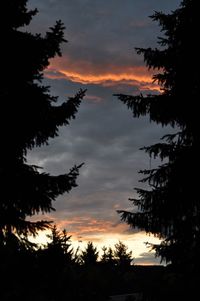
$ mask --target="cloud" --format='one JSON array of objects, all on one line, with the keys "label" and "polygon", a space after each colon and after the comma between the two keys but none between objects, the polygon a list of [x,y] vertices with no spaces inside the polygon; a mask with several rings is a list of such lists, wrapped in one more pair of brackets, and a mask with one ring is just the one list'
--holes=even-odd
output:
[{"label": "cloud", "polygon": [[117,225],[114,225],[111,220],[99,219],[95,218],[92,216],[85,215],[87,216],[73,216],[70,220],[70,217],[68,220],[64,219],[63,221],[59,220],[57,222],[58,227],[61,229],[67,229],[68,232],[75,237],[79,237],[80,236],[85,239],[86,241],[88,236],[94,235],[100,235],[98,234],[104,235],[105,233],[116,234],[124,233],[124,232],[127,227],[127,225],[121,223]]},{"label": "cloud", "polygon": [[[101,85],[107,87],[111,86],[116,86],[120,84],[133,86],[137,88],[141,91],[145,90],[160,91],[159,87],[156,83],[152,83],[152,74],[149,72],[147,72],[147,69],[143,67],[121,67],[121,68],[113,66],[106,66],[107,71],[104,71],[104,73],[99,73],[97,66],[93,67],[94,66],[88,66],[83,64],[82,69],[79,64],[77,69],[76,65],[71,67],[68,63],[68,69],[64,69],[60,69],[59,63],[57,67],[56,64],[54,60],[51,65],[45,72],[45,77],[51,79],[65,79],[74,82],[84,84],[84,85],[89,84],[95,84]],[[63,59],[62,64],[62,68],[66,65],[64,63],[65,59]]]},{"label": "cloud", "polygon": [[[131,205],[127,198],[136,196],[133,188],[139,186],[138,181],[140,177],[137,172],[141,169],[149,168],[149,158],[138,148],[158,141],[156,140],[164,134],[164,129],[154,124],[149,124],[148,118],[137,119],[133,119],[131,113],[117,98],[112,96],[115,90],[126,89],[128,93],[131,86],[105,87],[95,84],[89,84],[87,94],[81,105],[76,117],[69,126],[60,128],[58,137],[49,141],[49,145],[41,148],[36,148],[29,152],[28,159],[30,163],[42,166],[46,172],[54,174],[66,173],[75,164],[86,163],[80,170],[80,175],[77,180],[79,186],[71,191],[70,194],[65,194],[57,199],[55,203],[56,212],[51,215],[55,222],[72,220],[74,216],[85,217],[89,216],[97,220],[108,221],[112,224],[116,224],[120,221],[120,217],[116,212],[117,209],[130,209]],[[58,95],[59,93],[61,99],[74,94],[82,85],[61,79],[54,80],[50,79],[46,79],[45,84],[50,85],[53,94]]]},{"label": "cloud", "polygon": [[[59,217],[55,214],[55,218],[53,213],[50,217],[50,215],[46,215],[46,220],[53,220],[59,230],[61,231],[65,229],[68,234],[72,236],[73,240],[77,241],[81,238],[82,241],[89,241],[91,237],[98,237],[98,241],[102,243],[105,235],[108,237],[116,236],[120,236],[124,238],[132,235],[138,232],[138,230],[131,232],[127,232],[128,225],[124,223],[114,223],[110,220],[96,217],[95,219],[93,215],[86,214],[84,215],[75,215],[69,214],[68,217],[66,213],[64,215],[60,214]],[[36,220],[35,216],[32,220]]]},{"label": "cloud", "polygon": [[153,252],[144,252],[139,255],[141,256],[136,257],[134,260],[134,264],[137,265],[160,265],[161,263],[161,259],[156,257],[155,258],[155,253]]},{"label": "cloud", "polygon": [[117,209],[131,209],[131,205],[127,198],[136,196],[133,188],[139,186],[138,181],[141,177],[137,174],[140,169],[148,169],[150,165],[149,158],[138,148],[155,143],[165,134],[169,132],[169,128],[162,128],[150,122],[148,118],[132,119],[132,113],[112,94],[121,93],[135,95],[141,92],[145,94],[150,92],[158,93],[158,87],[152,84],[151,73],[147,71],[142,57],[135,54],[134,47],[155,47],[156,36],[160,34],[157,24],[152,23],[148,17],[155,10],[169,11],[179,4],[178,0],[165,1],[151,0],[62,0],[58,1],[50,0],[30,0],[29,6],[38,8],[39,14],[34,18],[29,28],[32,32],[44,32],[60,18],[66,26],[65,36],[69,43],[62,45],[63,57],[54,59],[45,73],[44,85],[50,86],[52,95],[59,96],[58,103],[62,103],[66,98],[73,95],[81,88],[87,88],[87,94],[82,103],[75,120],[71,121],[69,126],[60,128],[58,137],[49,140],[49,145],[34,149],[28,153],[28,162],[43,167],[44,171],[56,174],[66,173],[75,164],[86,163],[81,169],[78,179],[78,187],[58,198],[54,204],[56,211],[49,215],[41,217],[53,220],[62,228],[66,227],[78,241],[78,236],[83,236],[83,241],[92,240],[98,241],[99,246],[116,243],[120,239],[134,249],[134,255],[146,261],[150,260],[145,252],[144,242],[146,238],[144,233],[140,234],[137,229],[133,231],[124,223],[120,223],[120,216],[116,213]]},{"label": "cloud", "polygon": [[69,43],[62,46],[63,56],[69,56],[71,61],[77,62],[83,61],[89,64],[106,66],[111,64],[115,66],[123,64],[127,66],[135,65],[143,65],[143,58],[137,55],[134,51],[134,47],[143,47],[156,46],[155,37],[160,34],[158,25],[150,20],[149,16],[156,10],[161,10],[168,11],[179,5],[179,0],[172,0],[168,3],[156,0],[128,0],[124,1],[118,0],[106,0],[68,1],[62,0],[58,1],[42,0],[44,1],[32,0],[29,5],[32,7],[38,7],[39,13],[33,20],[31,27],[34,32],[46,31],[56,20],[61,19],[64,23],[66,27],[65,36]]}]

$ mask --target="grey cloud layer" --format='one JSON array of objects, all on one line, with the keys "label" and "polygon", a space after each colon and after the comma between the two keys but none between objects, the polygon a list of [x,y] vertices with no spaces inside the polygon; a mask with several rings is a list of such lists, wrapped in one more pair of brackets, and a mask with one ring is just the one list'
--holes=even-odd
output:
[{"label": "grey cloud layer", "polygon": [[[76,117],[68,127],[61,128],[59,137],[50,141],[49,146],[36,149],[30,152],[28,158],[34,164],[43,166],[45,171],[55,174],[66,173],[75,164],[86,163],[81,169],[78,181],[79,186],[71,192],[60,197],[55,203],[56,212],[50,216],[58,220],[70,220],[78,216],[109,221],[114,225],[119,224],[120,218],[116,213],[116,209],[128,209],[132,206],[127,199],[134,196],[133,188],[140,186],[138,171],[144,168],[149,168],[149,158],[139,148],[156,142],[167,131],[154,124],[150,124],[147,117],[139,120],[133,119],[130,111],[117,98],[113,97],[113,93],[139,93],[138,87],[126,84],[120,84],[110,87],[92,84],[84,86],[62,79],[54,80],[46,79],[44,83],[51,86],[51,90],[54,95],[59,95],[60,103],[67,97],[75,94],[80,87],[87,88],[87,94]],[[62,19],[66,26],[66,37],[71,42],[63,47],[64,55],[68,56],[72,62],[86,61],[97,67],[96,71],[105,68],[106,64],[121,66],[126,66],[143,64],[142,59],[134,55],[133,50],[134,46],[145,46],[155,45],[155,38],[158,32],[156,25],[151,23],[148,17],[155,10],[169,11],[175,8],[179,2],[178,0],[162,1],[152,0],[41,0],[33,0],[28,3],[33,8],[37,6],[40,12],[33,22],[32,29],[37,32],[44,31],[58,19]],[[143,254],[146,261],[153,260],[147,254]]]},{"label": "grey cloud layer", "polygon": [[122,65],[142,64],[142,59],[134,53],[134,47],[148,47],[155,44],[154,36],[159,33],[157,24],[153,23],[148,16],[153,14],[154,10],[159,10],[169,11],[176,7],[179,2],[178,0],[165,1],[151,0],[97,0],[90,0],[86,1],[82,0],[59,0],[59,1],[45,0],[41,1],[33,0],[28,4],[32,7],[38,7],[39,12],[38,16],[34,18],[32,26],[36,31],[45,30],[60,18],[64,23],[66,27],[66,37],[69,41],[68,46],[64,46],[63,50],[71,59],[88,61],[92,64],[99,64],[104,66],[112,62],[113,64]]},{"label": "grey cloud layer", "polygon": [[[34,163],[41,164],[45,170],[55,174],[64,173],[75,164],[86,163],[80,170],[80,175],[78,179],[79,187],[73,190],[69,195],[63,195],[55,204],[58,216],[64,209],[71,215],[76,214],[85,215],[89,214],[97,217],[106,219],[111,218],[116,221],[120,218],[116,213],[115,205],[119,205],[120,208],[126,208],[130,206],[128,198],[133,196],[133,188],[139,185],[138,182],[139,177],[138,170],[149,167],[149,159],[139,148],[157,141],[157,139],[163,135],[164,131],[156,125],[150,125],[147,118],[137,120],[132,118],[131,113],[117,98],[112,96],[113,90],[109,88],[102,87],[97,85],[87,85],[88,91],[88,95],[98,95],[102,100],[99,102],[93,102],[86,96],[82,104],[75,120],[74,119],[68,127],[61,128],[59,137],[50,141],[49,146],[34,150],[30,154],[29,158]],[[81,85],[61,80],[46,80],[51,87],[55,94],[59,91],[60,96],[73,95]]]}]

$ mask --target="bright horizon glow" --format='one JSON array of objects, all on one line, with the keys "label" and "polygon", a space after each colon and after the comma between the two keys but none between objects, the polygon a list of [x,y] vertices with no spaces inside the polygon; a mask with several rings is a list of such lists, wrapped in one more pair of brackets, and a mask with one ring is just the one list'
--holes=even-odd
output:
[{"label": "bright horizon glow", "polygon": [[[132,251],[132,255],[138,264],[145,265],[150,265],[159,264],[159,260],[155,261],[150,259],[147,261],[143,260],[144,253],[150,252],[150,248],[147,247],[146,242],[157,244],[160,243],[160,240],[152,235],[148,235],[143,232],[136,233],[130,234],[129,235],[113,233],[108,233],[97,235],[99,234],[95,234],[88,239],[81,236],[74,239],[72,235],[71,239],[71,243],[75,252],[78,247],[80,251],[85,249],[90,240],[96,248],[97,247],[98,252],[100,257],[103,252],[102,250],[103,246],[108,248],[110,247],[114,249],[114,245],[120,241],[128,247],[128,251]],[[40,246],[43,247],[51,240],[46,236],[52,232],[49,230],[39,231],[38,235],[34,238],[29,236],[29,241],[36,243]],[[152,256],[154,256],[154,252],[151,252]],[[72,234],[68,233],[66,234],[69,236]]]}]

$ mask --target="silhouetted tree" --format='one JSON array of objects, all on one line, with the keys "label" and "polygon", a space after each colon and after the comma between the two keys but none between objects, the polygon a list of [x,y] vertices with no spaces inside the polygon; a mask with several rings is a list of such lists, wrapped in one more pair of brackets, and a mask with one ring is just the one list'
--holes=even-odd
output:
[{"label": "silhouetted tree", "polygon": [[96,264],[98,257],[98,252],[96,247],[94,246],[92,242],[88,242],[86,247],[85,250],[84,249],[80,255],[81,260],[83,264],[89,266],[87,265],[92,265]]},{"label": "silhouetted tree", "polygon": [[120,240],[119,242],[115,244],[114,255],[115,260],[118,266],[121,267],[126,267],[130,266],[130,265],[133,260],[132,255],[132,251],[128,251],[128,247],[123,243]]},{"label": "silhouetted tree", "polygon": [[12,233],[22,234],[26,236],[29,233],[35,234],[38,230],[48,227],[48,222],[43,220],[35,222],[27,219],[38,213],[46,213],[53,210],[52,202],[60,195],[71,190],[73,187],[77,186],[76,181],[79,171],[79,166],[75,166],[66,174],[55,176],[42,172],[38,166],[27,164],[26,159],[27,151],[43,145],[48,144],[49,139],[58,136],[58,130],[59,126],[67,125],[71,119],[75,118],[76,113],[84,94],[82,90],[73,97],[71,97],[60,105],[57,102],[58,98],[50,94],[49,87],[43,85],[42,82],[44,69],[49,65],[49,60],[57,55],[61,56],[60,44],[67,41],[64,38],[64,27],[62,21],[57,21],[55,26],[51,27],[44,37],[39,34],[33,34],[25,30],[23,27],[29,24],[32,18],[37,12],[37,10],[27,10],[27,0],[9,0],[1,2],[1,10],[5,17],[1,21],[1,48],[0,53],[3,60],[1,67],[2,74],[0,95],[1,99],[0,124],[1,128],[1,146],[0,153],[1,157],[0,170],[1,193],[0,210],[0,237],[3,239]]},{"label": "silhouetted tree", "polygon": [[104,246],[102,249],[103,251],[103,253],[101,257],[101,262],[110,266],[114,266],[116,263],[116,261],[114,257],[114,253],[112,248],[110,247],[108,248]]},{"label": "silhouetted tree", "polygon": [[165,126],[169,125],[175,129],[176,133],[163,136],[163,141],[143,149],[152,157],[161,159],[162,163],[158,168],[141,171],[145,176],[141,182],[148,183],[149,189],[136,188],[139,198],[130,200],[139,209],[133,212],[119,211],[121,218],[131,226],[140,228],[148,233],[152,233],[164,240],[160,245],[154,246],[157,255],[169,262],[176,264],[189,262],[197,263],[200,246],[200,209],[198,176],[193,173],[199,170],[199,153],[200,143],[198,125],[199,121],[198,98],[200,85],[199,76],[200,62],[199,57],[200,47],[196,40],[199,34],[199,15],[198,2],[194,0],[183,0],[179,8],[169,14],[165,14],[161,12],[155,12],[151,19],[158,22],[165,35],[158,40],[159,48],[136,48],[137,54],[142,54],[147,65],[151,69],[157,69],[158,73],[152,77],[160,86],[162,92],[158,95],[118,95],[120,100],[132,110],[134,117],[149,115],[150,120]]},{"label": "silhouetted tree", "polygon": [[61,263],[69,263],[73,261],[73,250],[70,239],[71,239],[71,236],[68,236],[66,231],[65,229],[62,231],[60,232],[57,228],[55,224],[52,228],[51,233],[46,236],[50,239],[50,242],[47,243],[47,245],[46,249],[51,256],[55,258],[55,262],[56,260],[56,258],[61,258],[63,262]]}]

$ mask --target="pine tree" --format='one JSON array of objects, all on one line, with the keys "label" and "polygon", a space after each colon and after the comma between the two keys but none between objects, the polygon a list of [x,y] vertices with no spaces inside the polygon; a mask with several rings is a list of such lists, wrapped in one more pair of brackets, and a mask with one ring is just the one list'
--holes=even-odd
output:
[{"label": "pine tree", "polygon": [[148,233],[152,233],[162,239],[162,244],[153,246],[157,254],[161,259],[174,264],[197,264],[200,247],[200,207],[198,181],[199,161],[199,134],[198,125],[199,121],[198,96],[200,86],[199,75],[200,64],[199,60],[200,46],[197,42],[199,17],[198,4],[196,0],[183,0],[179,8],[169,14],[165,14],[161,12],[155,12],[151,19],[158,22],[164,34],[158,38],[158,48],[136,48],[137,54],[142,54],[149,69],[153,69],[159,72],[152,77],[160,86],[162,92],[158,95],[118,95],[119,99],[131,109],[134,117],[149,115],[151,121],[164,126],[170,126],[174,128],[174,134],[165,135],[160,143],[143,148],[151,157],[160,159],[161,163],[157,168],[141,171],[145,177],[140,181],[148,184],[149,189],[137,188],[138,198],[129,200],[138,208],[138,212],[119,211],[121,218],[131,226],[144,230]]},{"label": "pine tree", "polygon": [[64,38],[64,26],[61,21],[57,21],[55,25],[43,36],[25,31],[25,26],[29,25],[37,10],[27,10],[27,0],[9,0],[1,2],[1,10],[6,18],[1,18],[1,48],[0,53],[3,60],[1,67],[2,74],[1,81],[1,109],[0,113],[1,139],[1,146],[0,153],[1,157],[0,170],[1,195],[0,208],[0,234],[1,240],[11,233],[27,235],[29,233],[36,234],[37,230],[41,230],[48,227],[48,222],[42,220],[37,222],[33,222],[27,219],[39,213],[47,213],[53,210],[53,202],[57,196],[70,191],[73,187],[77,186],[76,181],[79,171],[79,166],[75,166],[66,174],[55,176],[49,174],[41,171],[40,167],[28,164],[26,158],[28,150],[48,144],[49,139],[58,136],[58,130],[60,126],[68,125],[70,120],[74,118],[85,92],[81,90],[73,97],[71,97],[60,105],[57,103],[58,99],[50,94],[50,88],[42,84],[44,70],[49,64],[49,60],[57,55],[61,57],[61,51],[60,47],[61,43],[66,42]]},{"label": "pine tree", "polygon": [[45,255],[52,263],[53,264],[58,267],[59,266],[63,269],[65,265],[70,264],[74,261],[73,256],[73,249],[71,243],[71,238],[70,234],[68,237],[66,230],[61,231],[57,230],[57,228],[55,224],[51,229],[51,233],[46,236],[51,240],[47,244],[46,248],[42,249]]},{"label": "pine tree", "polygon": [[86,247],[85,250],[83,250],[80,256],[82,263],[87,266],[95,265],[97,261],[98,257],[98,253],[97,249],[93,244],[92,242],[88,242]]},{"label": "pine tree", "polygon": [[115,266],[116,262],[116,260],[114,256],[114,253],[111,247],[108,248],[104,246],[102,249],[103,253],[101,257],[101,261],[102,263],[107,265],[111,267],[114,266]]},{"label": "pine tree", "polygon": [[132,255],[132,251],[128,251],[128,247],[123,243],[120,240],[119,242],[115,244],[114,255],[115,260],[118,266],[122,268],[130,266],[130,265],[133,260]]}]

